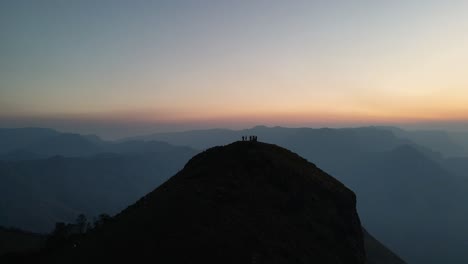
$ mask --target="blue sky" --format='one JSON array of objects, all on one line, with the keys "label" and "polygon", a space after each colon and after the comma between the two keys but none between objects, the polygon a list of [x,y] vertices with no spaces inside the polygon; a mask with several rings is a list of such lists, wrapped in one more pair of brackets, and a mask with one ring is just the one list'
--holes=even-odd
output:
[{"label": "blue sky", "polygon": [[86,127],[92,133],[97,124],[112,124],[109,128],[135,126],[167,129],[222,126],[241,127],[257,124],[300,126],[382,124],[461,123],[468,119],[468,78],[465,72],[468,61],[468,1],[203,1],[190,1],[1,1],[0,6],[0,125],[38,125]]}]

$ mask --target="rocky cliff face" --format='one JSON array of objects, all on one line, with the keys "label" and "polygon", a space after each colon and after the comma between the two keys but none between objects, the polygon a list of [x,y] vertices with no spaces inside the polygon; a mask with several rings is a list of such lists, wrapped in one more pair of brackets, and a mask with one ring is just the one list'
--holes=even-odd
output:
[{"label": "rocky cliff face", "polygon": [[156,263],[332,263],[360,264],[366,261],[361,225],[355,206],[356,201],[354,193],[332,177],[294,153],[274,145],[257,142],[237,142],[226,146],[212,148],[192,158],[182,170],[165,183],[115,217],[102,228],[91,233],[67,247],[44,256],[44,259],[82,263],[109,261],[135,261],[149,258]]}]

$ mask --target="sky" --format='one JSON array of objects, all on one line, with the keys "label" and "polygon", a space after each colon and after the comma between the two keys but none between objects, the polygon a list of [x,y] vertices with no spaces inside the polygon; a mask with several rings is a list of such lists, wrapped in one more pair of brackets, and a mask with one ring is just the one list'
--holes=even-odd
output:
[{"label": "sky", "polygon": [[0,126],[39,126],[82,131],[112,137],[155,131],[218,127],[241,128],[260,124],[291,126],[349,126],[395,124],[404,126],[449,127],[468,130],[468,1],[402,0],[388,1],[371,0],[265,1],[260,0],[212,1],[203,0],[169,1],[86,1],[44,1],[2,0],[0,4]]}]

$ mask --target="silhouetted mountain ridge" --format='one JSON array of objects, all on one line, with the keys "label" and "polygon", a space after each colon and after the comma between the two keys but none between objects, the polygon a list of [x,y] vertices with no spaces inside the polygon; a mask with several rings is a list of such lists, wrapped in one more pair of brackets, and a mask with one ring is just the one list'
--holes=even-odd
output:
[{"label": "silhouetted mountain ridge", "polygon": [[[29,128],[7,129],[0,129],[0,147],[0,160],[11,160],[9,161],[41,159],[54,156],[77,157],[81,157],[86,156],[91,157],[103,153],[161,153],[173,151],[175,147],[165,142],[157,141],[148,141],[134,140],[122,142],[106,141],[94,135],[83,135],[72,133],[64,133],[49,129]],[[189,148],[184,146],[188,150]]]},{"label": "silhouetted mountain ridge", "polygon": [[[238,139],[243,135],[256,134],[260,139],[284,146],[307,158],[354,190],[359,200],[358,207],[361,219],[368,230],[410,263],[438,263],[446,261],[457,263],[468,262],[464,249],[467,239],[463,234],[468,231],[465,224],[468,219],[468,211],[464,205],[467,200],[468,187],[466,158],[445,158],[440,154],[424,146],[419,145],[406,138],[397,137],[391,129],[375,127],[334,129],[289,128],[259,126],[251,129],[237,131],[220,129],[158,134],[148,138],[139,138],[132,141],[112,142],[105,142],[108,151],[91,157],[104,157],[131,153],[160,151],[168,144],[142,140],[147,139],[162,141],[166,140],[172,144],[196,146],[204,150],[212,144],[221,144]],[[27,192],[28,180],[22,185],[12,185],[12,189],[23,193]],[[136,185],[145,182],[138,177],[134,179]],[[86,188],[85,185],[77,185],[76,192],[83,192],[77,188]],[[120,180],[116,179],[108,183],[119,185]],[[116,172],[115,178],[126,177]],[[28,155],[17,151],[16,156]],[[130,199],[124,203],[120,203],[124,205],[134,201]],[[437,236],[437,240],[426,238]],[[163,174],[166,179],[171,175]],[[33,203],[32,209],[38,207]],[[77,179],[81,175],[76,173]]]},{"label": "silhouetted mountain ridge", "polygon": [[0,149],[2,153],[6,153],[12,151],[23,148],[27,146],[57,135],[61,133],[52,129],[44,128],[0,128]]},{"label": "silhouetted mountain ridge", "polygon": [[76,243],[76,247],[58,251],[44,259],[60,261],[65,259],[74,263],[96,263],[102,260],[111,261],[137,261],[144,258],[157,262],[170,263],[198,262],[213,263],[366,263],[361,225],[355,207],[355,195],[341,183],[296,154],[277,146],[258,142],[237,142],[226,146],[212,148],[192,158],[181,171],[159,187],[119,214],[100,231],[93,232]]},{"label": "silhouetted mountain ridge", "polygon": [[[331,129],[268,127],[262,126],[244,130],[213,130],[155,134],[140,139],[162,140],[175,144],[182,144],[204,148],[211,143],[223,144],[244,135],[257,135],[259,139],[283,146],[314,162],[318,166],[338,179],[356,192],[358,200],[358,209],[364,226],[384,243],[410,263],[439,263],[443,262],[462,263],[468,262],[468,258],[464,251],[464,246],[468,241],[464,234],[468,231],[465,223],[468,219],[468,211],[464,205],[468,198],[468,167],[465,158],[446,158],[440,153],[429,148],[438,144],[423,146],[415,143],[407,138],[396,136],[394,131],[388,128],[374,127]],[[439,239],[427,239],[435,236]]]},{"label": "silhouetted mountain ridge", "polygon": [[407,139],[419,145],[425,146],[436,151],[441,153],[447,157],[468,156],[468,152],[466,136],[467,134],[437,130],[406,130],[396,127],[377,127],[391,131],[398,137]]},{"label": "silhouetted mountain ridge", "polygon": [[159,185],[181,168],[185,162],[197,152],[188,148],[167,146],[160,151],[144,152],[110,153],[87,157],[72,157],[54,156],[46,159],[15,161],[0,161],[0,225],[17,227],[38,232],[50,232],[56,222],[70,222],[79,214],[84,213],[91,217],[103,213],[115,214],[126,206]]}]

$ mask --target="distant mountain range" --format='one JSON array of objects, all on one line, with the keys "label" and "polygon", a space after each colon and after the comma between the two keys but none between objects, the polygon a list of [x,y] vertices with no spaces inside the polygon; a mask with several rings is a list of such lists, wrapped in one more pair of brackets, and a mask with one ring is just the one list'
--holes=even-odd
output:
[{"label": "distant mountain range", "polygon": [[126,140],[121,142],[109,141],[105,141],[94,135],[83,135],[71,133],[62,133],[54,130],[41,128],[20,128],[16,129],[0,128],[0,160],[27,160],[45,158],[54,156],[75,157],[93,156],[98,154],[109,153],[118,154],[141,153],[157,153],[161,154],[168,153],[172,153],[179,150],[194,150],[188,147],[180,147],[176,148],[168,143],[159,141]]},{"label": "distant mountain range", "polygon": [[[226,144],[238,139],[243,135],[254,134],[261,135],[262,139],[266,141],[279,142],[289,142],[289,140],[300,141],[302,136],[307,136],[306,140],[309,141],[311,136],[318,139],[319,135],[326,136],[331,136],[327,132],[332,132],[337,136],[341,135],[344,136],[348,133],[354,131],[356,137],[363,136],[368,137],[360,139],[369,142],[374,135],[377,145],[373,147],[379,148],[384,147],[379,139],[387,138],[393,136],[392,142],[395,142],[395,136],[397,141],[419,146],[424,147],[447,157],[455,157],[464,156],[468,157],[468,133],[458,132],[450,132],[438,130],[406,130],[396,127],[373,127],[351,128],[336,129],[324,128],[319,129],[305,128],[295,128],[275,127],[257,126],[250,129],[237,130],[221,129],[196,130],[190,131],[166,133],[158,133],[128,138],[125,140],[158,140],[177,145],[189,146],[200,149],[206,148],[212,146]],[[371,149],[373,146],[365,146],[363,147]],[[384,131],[388,132],[385,136]]]},{"label": "distant mountain range", "polygon": [[410,131],[406,130],[396,127],[379,127],[391,131],[398,137],[408,139],[415,143],[420,145],[425,146],[435,151],[441,152],[444,156],[449,157],[468,156],[468,133],[460,132],[450,132],[439,130],[414,130]]},{"label": "distant mountain range", "polygon": [[[299,154],[334,176],[356,192],[358,210],[365,227],[381,241],[410,263],[468,263],[468,255],[464,253],[464,246],[468,243],[466,223],[468,219],[468,211],[465,204],[468,199],[468,158],[464,156],[455,157],[446,153],[463,153],[464,145],[450,134],[449,143],[443,143],[446,137],[439,134],[423,136],[427,132],[408,132],[397,128],[376,127],[333,129],[289,128],[261,126],[239,131],[218,129],[156,134],[112,142],[104,141],[94,136],[83,136],[39,129],[28,131],[9,130],[1,132],[8,140],[0,140],[0,145],[9,147],[1,151],[4,160],[0,165],[0,197],[0,225],[12,225],[22,223],[20,227],[32,230],[50,230],[54,221],[72,221],[78,213],[94,214],[102,212],[115,213],[167,179],[180,168],[194,154],[215,145],[224,145],[240,139],[244,135],[255,135],[262,141],[281,145]],[[26,212],[37,212],[38,208],[47,208],[34,216],[17,213],[22,208]],[[82,140],[86,141],[81,149],[72,147]],[[67,198],[62,198],[62,186],[67,186]],[[24,201],[20,207],[13,204],[16,199]],[[133,191],[123,194],[127,184]],[[96,194],[83,195],[88,188]],[[44,215],[46,220],[30,221],[26,219],[38,219]],[[99,200],[95,206],[88,197]],[[35,202],[45,199],[41,207]],[[74,138],[65,144],[63,138]],[[102,196],[107,198],[100,199],[100,190],[104,190]],[[83,198],[86,202],[76,207]],[[13,138],[17,133],[22,140]],[[15,216],[15,220],[2,221]],[[71,178],[78,182],[67,183]],[[86,179],[85,184],[80,182],[81,178]],[[52,143],[54,138],[61,144]],[[435,137],[439,140],[428,140]]]},{"label": "distant mountain range", "polygon": [[50,232],[56,222],[72,222],[78,214],[83,213],[91,217],[104,213],[113,214],[118,212],[126,206],[162,183],[179,170],[185,162],[199,151],[186,147],[177,147],[161,142],[128,141],[119,143],[103,141],[93,136],[83,136],[76,134],[60,133],[52,130],[35,128],[33,129],[1,129],[0,134],[5,137],[0,139],[3,154],[0,161],[0,226],[11,226],[38,232]]},{"label": "distant mountain range", "polygon": [[362,229],[356,209],[356,199],[354,193],[332,177],[296,154],[277,146],[258,142],[238,142],[222,147],[214,147],[192,158],[181,171],[159,187],[108,221],[101,227],[37,254],[14,257],[11,260],[32,261],[39,263],[93,263],[112,262],[137,262],[143,260],[165,263],[338,263],[361,264],[368,263],[404,264],[402,260]]}]

